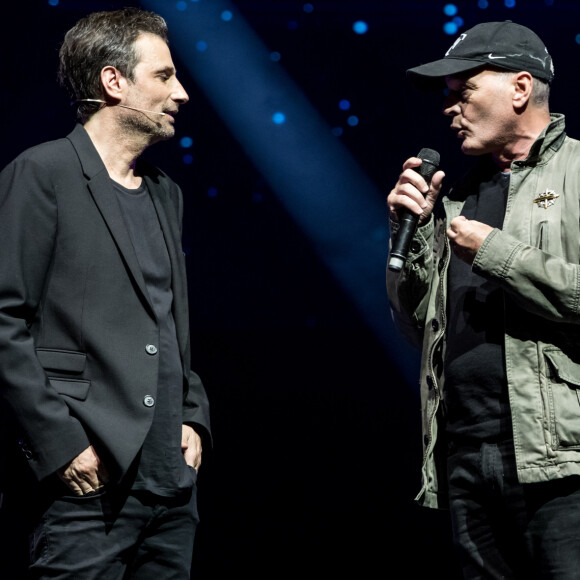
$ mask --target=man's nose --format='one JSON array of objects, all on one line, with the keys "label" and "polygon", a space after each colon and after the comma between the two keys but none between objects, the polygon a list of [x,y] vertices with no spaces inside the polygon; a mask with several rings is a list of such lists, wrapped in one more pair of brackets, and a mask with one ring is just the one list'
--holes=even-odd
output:
[{"label": "man's nose", "polygon": [[176,78],[175,82],[175,86],[172,95],[172,99],[176,102],[183,104],[187,103],[189,101],[189,97],[187,93],[181,84]]},{"label": "man's nose", "polygon": [[449,116],[453,116],[459,113],[459,108],[457,99],[453,97],[449,96],[444,101],[442,110],[443,114]]}]

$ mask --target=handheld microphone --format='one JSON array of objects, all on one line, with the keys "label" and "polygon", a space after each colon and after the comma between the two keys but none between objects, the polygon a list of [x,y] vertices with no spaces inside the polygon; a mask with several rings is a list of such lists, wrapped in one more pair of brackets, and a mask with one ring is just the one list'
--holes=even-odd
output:
[{"label": "handheld microphone", "polygon": [[[411,242],[417,227],[419,216],[407,210],[403,210],[399,218],[399,222],[400,226],[390,252],[388,267],[390,271],[399,272],[405,264]],[[418,167],[414,168],[425,180],[428,186],[431,180],[439,165],[440,155],[436,151],[426,148],[422,148],[417,157],[422,160],[422,164]]]},{"label": "handheld microphone", "polygon": [[[137,111],[146,113],[157,114],[162,116],[166,116],[166,113],[147,110],[142,109],[128,106],[119,104],[117,106]],[[90,99],[79,99],[75,102],[91,102],[107,104],[106,101],[99,99]]]}]

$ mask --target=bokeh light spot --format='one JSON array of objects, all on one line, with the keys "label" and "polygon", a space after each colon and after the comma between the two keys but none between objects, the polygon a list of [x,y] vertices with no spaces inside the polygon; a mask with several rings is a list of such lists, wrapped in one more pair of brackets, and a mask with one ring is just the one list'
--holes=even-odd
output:
[{"label": "bokeh light spot", "polygon": [[369,28],[367,23],[363,21],[357,21],[353,23],[353,31],[357,34],[361,35],[367,33]]},{"label": "bokeh light spot", "polygon": [[286,119],[285,113],[281,112],[277,112],[272,115],[272,120],[274,123],[279,125],[285,123]]},{"label": "bokeh light spot", "polygon": [[446,22],[443,27],[445,34],[450,35],[454,35],[458,32],[458,27],[456,23],[454,22]]}]

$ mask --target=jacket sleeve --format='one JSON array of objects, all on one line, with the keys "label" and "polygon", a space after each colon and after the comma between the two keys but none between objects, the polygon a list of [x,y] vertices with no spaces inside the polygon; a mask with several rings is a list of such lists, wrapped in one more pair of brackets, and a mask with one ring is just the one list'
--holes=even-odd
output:
[{"label": "jacket sleeve", "polygon": [[[415,346],[420,347],[422,340],[425,323],[432,280],[433,263],[434,219],[432,215],[430,221],[424,225],[418,228],[410,247],[408,258],[400,272],[396,273],[391,271],[387,268],[386,280],[388,297],[390,302],[392,315],[395,323],[404,336]],[[391,221],[391,247],[398,228],[396,223]]]},{"label": "jacket sleeve", "polygon": [[194,371],[190,371],[189,376],[189,388],[184,402],[183,419],[183,423],[191,425],[203,440],[211,444],[211,433],[209,411],[209,402],[204,387],[200,378]]},{"label": "jacket sleeve", "polygon": [[498,229],[494,229],[488,236],[476,255],[473,265],[473,271],[489,279],[495,280],[509,293],[517,298],[518,305],[527,311],[551,321],[580,324],[580,265],[567,262],[565,259],[524,243]]},{"label": "jacket sleeve", "polygon": [[42,296],[50,274],[51,260],[55,247],[58,211],[54,185],[50,181],[48,168],[22,155],[0,174],[0,399],[4,412],[9,415],[17,431],[16,437],[36,477],[41,479],[59,469],[89,445],[88,438],[79,422],[70,415],[67,405],[51,385],[36,355],[34,339],[30,330],[33,322],[42,316]]}]

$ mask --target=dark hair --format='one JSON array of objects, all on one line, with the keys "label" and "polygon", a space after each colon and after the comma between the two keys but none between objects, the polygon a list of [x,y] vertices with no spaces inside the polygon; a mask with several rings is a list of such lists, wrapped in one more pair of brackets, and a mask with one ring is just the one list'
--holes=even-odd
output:
[{"label": "dark hair", "polygon": [[[93,13],[82,19],[66,34],[59,53],[60,61],[58,76],[60,83],[68,89],[73,100],[86,99],[103,99],[104,94],[100,79],[101,70],[107,66],[113,66],[119,70],[121,74],[134,82],[134,70],[139,61],[139,56],[135,49],[135,42],[140,35],[147,33],[158,36],[168,43],[167,25],[162,16],[135,8],[126,8],[121,10],[97,12]],[[86,103],[78,103],[77,115],[83,124],[102,106],[98,103]]]}]

